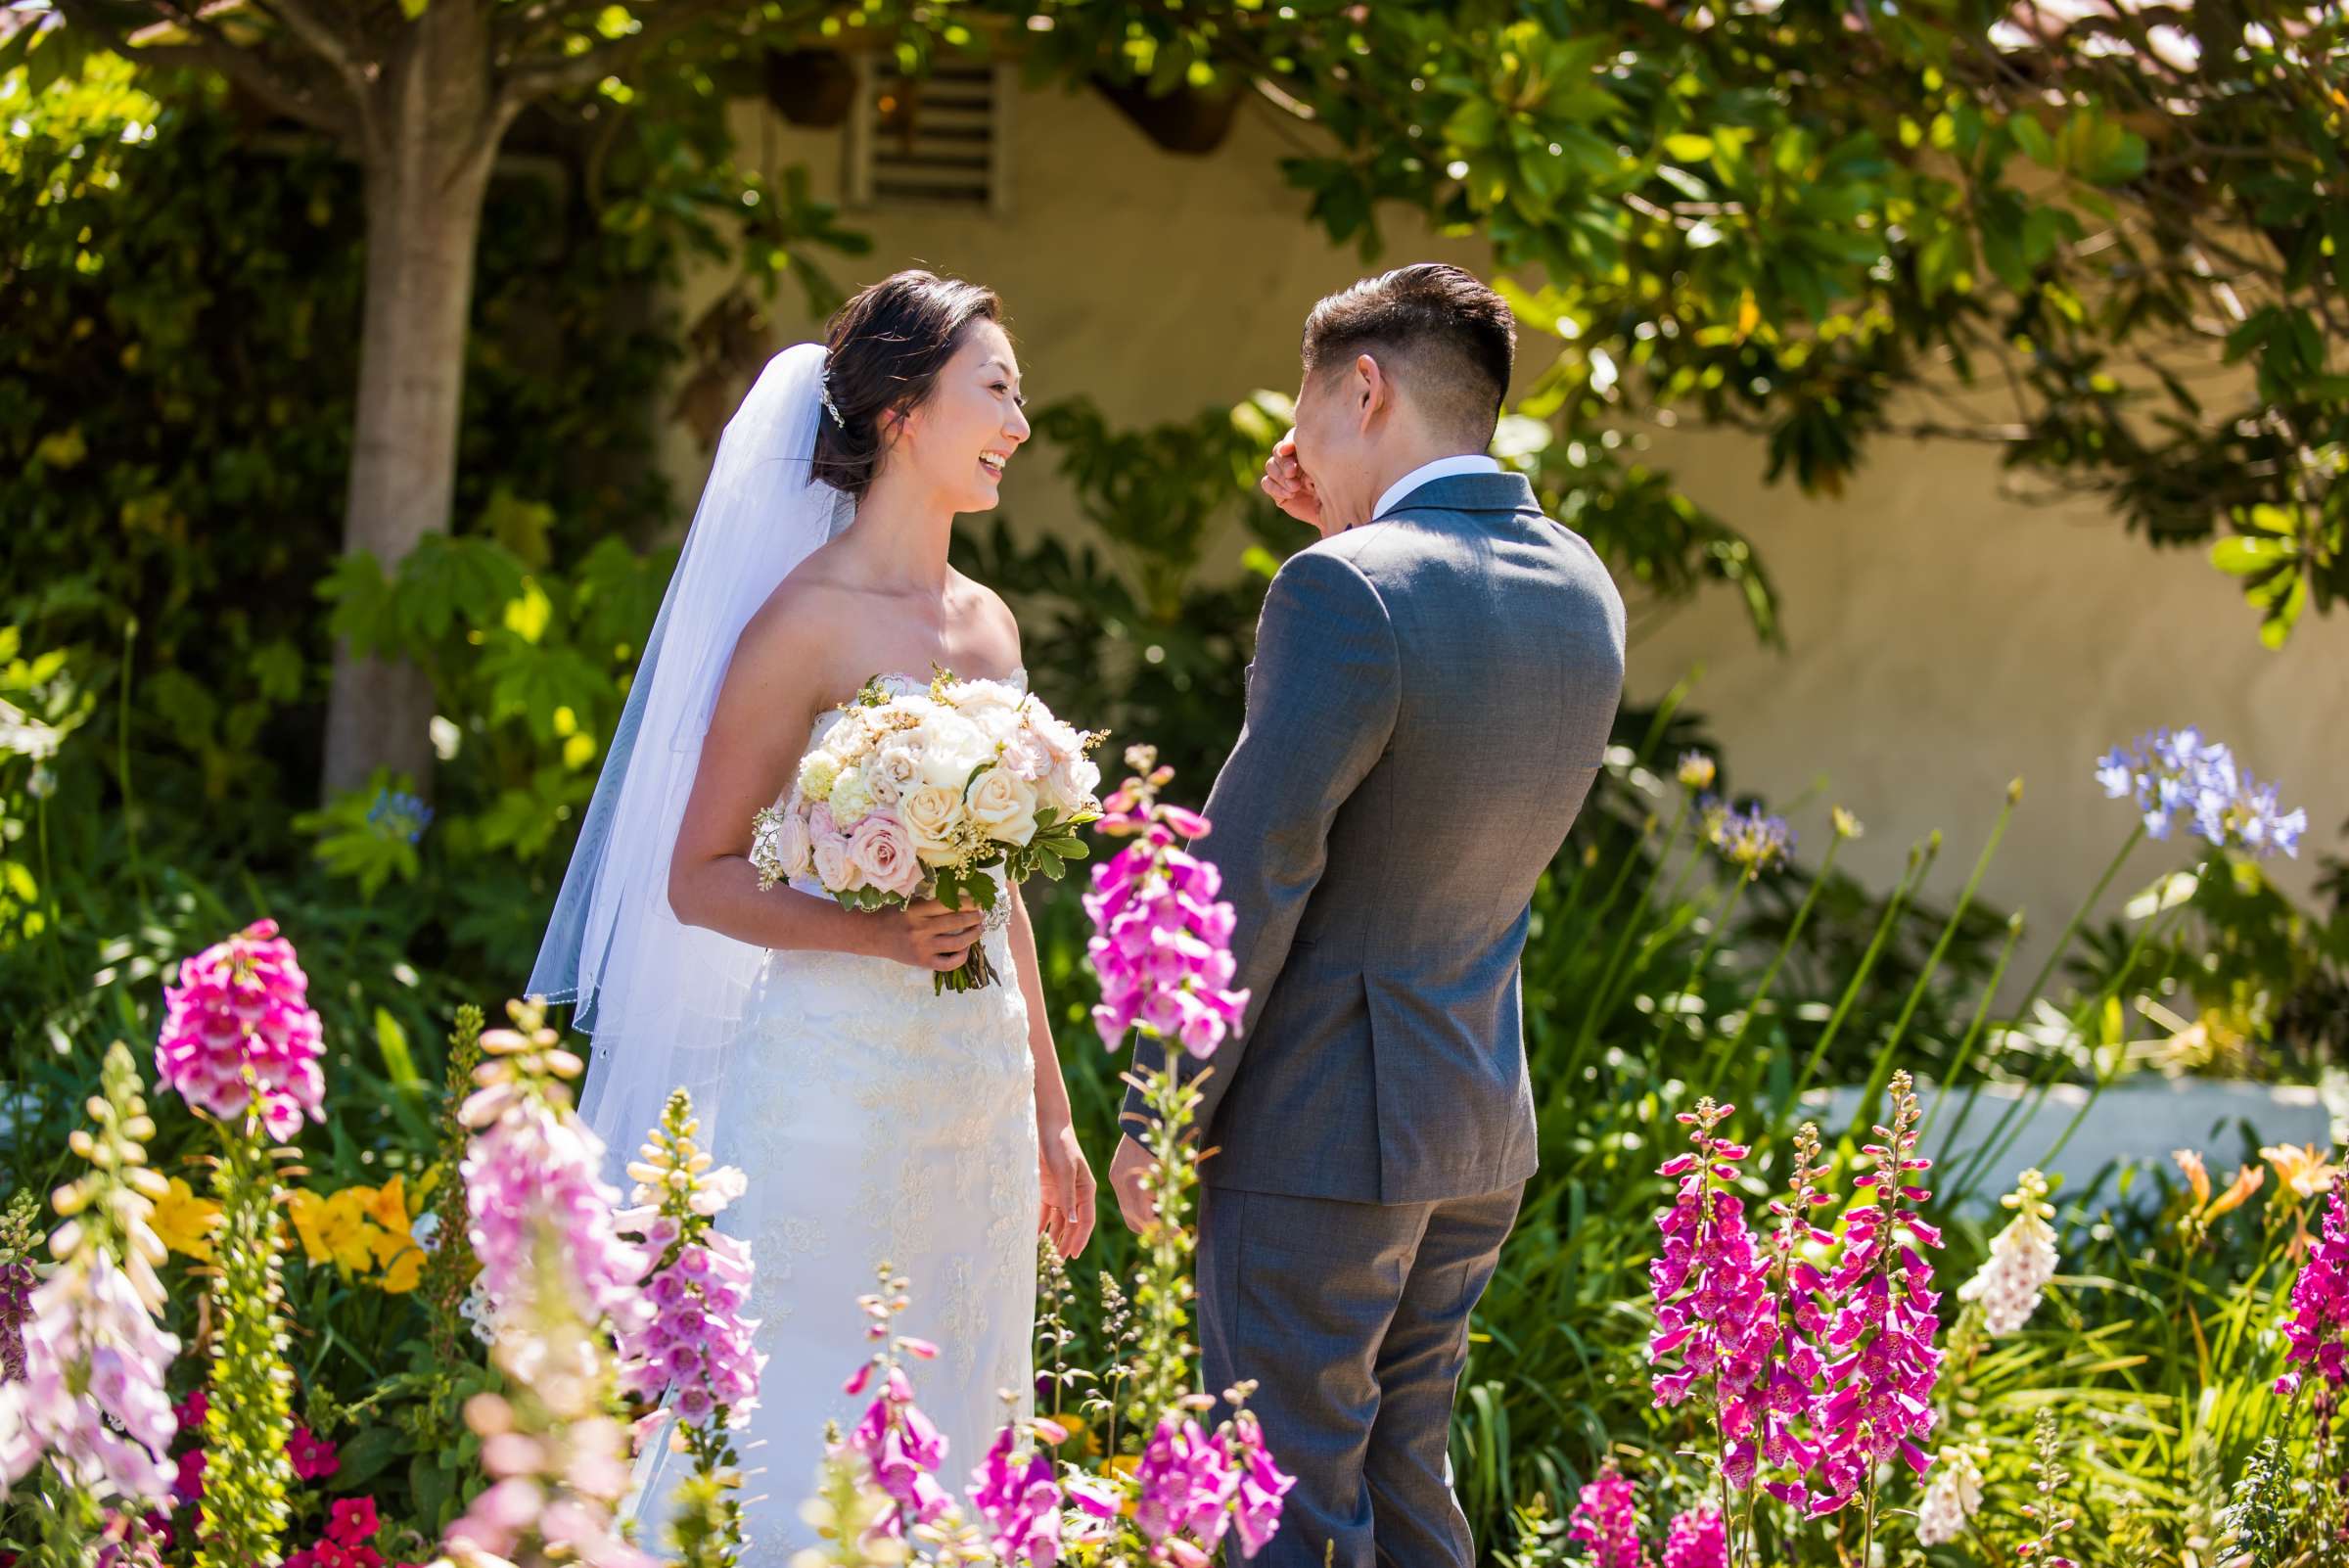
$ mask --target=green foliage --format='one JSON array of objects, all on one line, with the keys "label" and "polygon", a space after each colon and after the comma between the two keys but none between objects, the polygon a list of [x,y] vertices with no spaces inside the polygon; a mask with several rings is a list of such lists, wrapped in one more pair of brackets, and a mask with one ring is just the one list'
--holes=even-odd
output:
[{"label": "green foliage", "polygon": [[2157,544],[2221,537],[2219,566],[2242,576],[2270,642],[2349,589],[2349,504],[2335,481],[2349,458],[2349,381],[2334,349],[2349,283],[2349,224],[2332,193],[2344,165],[2343,19],[2300,12],[2046,13],[1992,0],[1925,7],[1619,5],[1612,0],[1468,0],[1417,6],[1221,3],[1120,7],[1048,0],[1038,70],[1104,70],[1161,91],[1226,93],[1268,79],[1319,138],[1283,166],[1331,239],[1379,253],[1383,209],[1408,209],[1446,233],[1481,236],[1512,274],[1521,321],[1564,347],[1529,407],[1586,449],[1647,419],[1742,427],[1768,438],[1771,474],[1833,494],[1876,438],[1901,433],[1990,440],[2016,469],[2099,495]]}]

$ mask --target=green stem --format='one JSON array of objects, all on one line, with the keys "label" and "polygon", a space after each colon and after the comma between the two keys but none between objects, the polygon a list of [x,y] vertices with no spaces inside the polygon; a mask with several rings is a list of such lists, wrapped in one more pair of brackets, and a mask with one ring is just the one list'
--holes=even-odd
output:
[{"label": "green stem", "polygon": [[[2019,913],[2008,919],[2006,937],[1979,996],[1973,1017],[1935,1094],[1932,1112],[1926,1119],[1929,1125],[1938,1125],[1938,1114],[1954,1084],[1961,1078],[1986,1028],[2004,976],[2019,944],[2024,925]],[[1954,1198],[1962,1194],[1951,1191],[1944,1196]],[[1948,1148],[1946,1137],[1940,1146]]]},{"label": "green stem", "polygon": [[1789,1093],[1781,1118],[1799,1104],[1832,1042],[1852,1009],[1863,986],[1874,967],[1912,892],[1920,885],[1938,853],[1939,839],[1936,833],[1924,848],[1911,851],[1909,868],[1889,899],[1868,945]]},{"label": "green stem", "polygon": [[49,796],[45,793],[35,796],[36,836],[41,894],[47,905],[47,927],[43,934],[44,944],[65,993],[69,995],[73,989],[70,966],[63,945],[62,909],[58,897],[50,852]]},{"label": "green stem", "polygon": [[1709,1075],[1705,1093],[1712,1094],[1718,1088],[1720,1071],[1736,1058],[1738,1049],[1769,995],[1784,963],[1805,928],[1819,897],[1831,876],[1834,862],[1844,841],[1841,833],[1832,834],[1825,856],[1798,907],[1793,920],[1751,995],[1737,1029],[1719,1057],[1721,1065]]},{"label": "green stem", "polygon": [[139,844],[136,807],[131,779],[129,737],[132,680],[138,622],[135,616],[126,623],[117,715],[117,776],[126,848],[136,897],[143,912],[148,908],[148,895]]},{"label": "green stem", "polygon": [[1751,873],[1740,871],[1718,905],[1711,930],[1690,966],[1686,979],[1670,999],[1659,997],[1657,1006],[1658,1024],[1656,1039],[1659,1048],[1667,1039],[1674,1020],[1683,1008],[1690,993],[1700,983],[1707,966],[1730,926],[1738,903],[1746,888],[1754,879]]},{"label": "green stem", "polygon": [[2005,804],[1999,814],[1972,870],[1917,976],[1889,1034],[1878,1053],[1859,1103],[1856,1126],[1872,1126],[1874,1104],[1891,1073],[1897,1049],[1976,894],[2010,820],[2019,797],[2019,786],[2008,788]]},{"label": "green stem", "polygon": [[[1618,975],[1637,972],[1638,964],[1624,972],[1624,961],[1639,934],[1655,891],[1679,844],[1680,832],[1690,816],[1684,800],[1660,853],[1612,948],[1578,1034],[1575,1056],[1578,1061],[1584,1047],[1593,1038],[1613,1002]],[[1667,908],[1677,904],[1705,850],[1701,840],[1693,840],[1664,902]]]},{"label": "green stem", "polygon": [[[2073,911],[2044,962],[2008,1017],[2019,1020],[2026,1019],[2090,911],[2099,902],[2130,854],[2143,841],[2145,830],[2141,820],[2109,862],[2092,890]],[[1983,1086],[1979,1081],[1970,1087],[1950,1130],[1942,1135],[1941,1147],[1949,1148],[1969,1118]]]},{"label": "green stem", "polygon": [[1594,934],[1612,909],[1623,889],[1639,862],[1638,846],[1646,835],[1642,830],[1625,853],[1598,907],[1587,919],[1582,921],[1570,946],[1557,965],[1559,972],[1566,972],[1581,956]]},{"label": "green stem", "polygon": [[[2005,1107],[1988,1136],[1963,1167],[1958,1191],[1970,1190],[1970,1183],[1995,1165],[2021,1132],[2015,1119],[2042,1100],[2064,1066],[2062,1054],[2051,1051],[2024,1091]],[[2158,908],[2143,924],[2121,962],[2097,992],[2077,1008],[2068,1021],[2069,1031],[2085,1033],[2096,1014],[2124,989],[2157,928],[2165,924]],[[2074,1120],[2074,1129],[2109,1081],[2103,1078]],[[2072,1128],[2057,1142],[2057,1150],[2070,1138]]]},{"label": "green stem", "polygon": [[[2099,1071],[2093,1090],[2039,1164],[2043,1170],[2050,1166],[2075,1133],[2098,1098],[2119,1075],[2126,1063],[2127,1047],[2125,1039],[2113,1041],[2108,1061]],[[2183,899],[2175,910],[2167,912],[2174,917],[2163,921],[2160,911],[2147,920],[2145,928],[2132,947],[2120,970],[2121,982],[2107,989],[2115,993],[2125,986],[2125,977],[2133,972],[2138,959],[2148,945],[2154,926],[2159,925],[2172,932],[2183,918],[2186,903]]]}]

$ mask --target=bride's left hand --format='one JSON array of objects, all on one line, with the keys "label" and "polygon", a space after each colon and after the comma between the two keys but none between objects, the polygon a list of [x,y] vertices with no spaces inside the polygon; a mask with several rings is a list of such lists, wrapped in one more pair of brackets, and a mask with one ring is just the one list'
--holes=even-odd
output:
[{"label": "bride's left hand", "polygon": [[1039,1232],[1049,1236],[1063,1260],[1073,1260],[1082,1252],[1092,1231],[1096,1214],[1096,1183],[1072,1126],[1064,1122],[1055,1127],[1039,1128],[1039,1171],[1041,1186]]}]

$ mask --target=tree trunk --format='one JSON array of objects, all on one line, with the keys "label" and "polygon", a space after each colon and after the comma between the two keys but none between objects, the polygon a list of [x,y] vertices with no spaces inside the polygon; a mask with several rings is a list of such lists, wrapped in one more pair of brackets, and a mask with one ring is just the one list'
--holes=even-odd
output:
[{"label": "tree trunk", "polygon": [[[379,86],[363,153],[367,207],[365,294],[353,445],[344,539],[345,551],[369,551],[386,571],[393,571],[426,534],[448,526],[456,464],[470,300],[487,177],[504,125],[491,104],[484,14],[473,5],[456,0],[429,8],[410,33],[410,47]],[[423,671],[407,662],[364,657],[337,648],[327,723],[322,786],[327,793],[362,786],[377,766],[408,775],[429,793],[434,756],[429,730],[434,697]]]}]

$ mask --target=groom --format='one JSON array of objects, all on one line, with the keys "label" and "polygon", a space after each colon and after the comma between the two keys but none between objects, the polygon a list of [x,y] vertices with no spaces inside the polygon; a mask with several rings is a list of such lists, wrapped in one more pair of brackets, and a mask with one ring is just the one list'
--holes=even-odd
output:
[{"label": "groom", "polygon": [[[1580,537],[1543,515],[1529,483],[1487,456],[1512,367],[1515,323],[1501,299],[1460,268],[1419,263],[1358,284],[1317,303],[1306,323],[1295,429],[1268,463],[1263,488],[1323,536],[1284,565],[1264,602],[1242,733],[1206,805],[1225,895],[1236,908],[1236,985],[1252,992],[1246,1033],[1221,1046],[1204,1083],[1198,1323],[1209,1391],[1246,1378],[1275,1459],[1299,1478],[1266,1560],[1272,1568],[1469,1565],[1470,1536],[1451,1489],[1448,1432],[1469,1326],[1538,1158],[1534,1102],[1521,1039],[1519,967],[1533,890],[1575,820],[1599,766],[1622,690],[1625,612],[1601,563]],[[1129,1226],[1149,1223],[1145,1154],[1129,1136],[1113,1161],[1112,1181]],[[1146,1127],[1149,1111],[1129,1092],[1127,1127]]]}]

